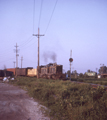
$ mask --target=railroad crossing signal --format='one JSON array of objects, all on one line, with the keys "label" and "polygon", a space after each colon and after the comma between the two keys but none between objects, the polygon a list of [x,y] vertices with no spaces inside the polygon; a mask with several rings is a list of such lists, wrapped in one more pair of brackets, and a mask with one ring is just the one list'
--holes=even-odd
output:
[{"label": "railroad crossing signal", "polygon": [[69,61],[72,62],[73,60],[73,58],[69,58]]}]

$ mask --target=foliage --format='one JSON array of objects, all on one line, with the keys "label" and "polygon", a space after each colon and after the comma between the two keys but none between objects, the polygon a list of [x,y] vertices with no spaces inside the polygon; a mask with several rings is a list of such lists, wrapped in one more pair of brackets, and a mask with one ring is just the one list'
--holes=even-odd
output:
[{"label": "foliage", "polygon": [[105,73],[107,73],[107,67],[103,65],[103,66],[100,67],[99,72],[100,74]]},{"label": "foliage", "polygon": [[90,85],[84,84],[79,84],[69,81],[52,80],[40,79],[23,77],[19,77],[15,81],[9,82],[11,83],[20,86],[28,91],[29,95],[36,99],[40,101],[40,103],[41,103],[49,108],[49,114],[51,118],[51,119],[58,120],[106,120],[107,116],[106,111],[107,113],[107,94],[105,89],[103,88],[105,87],[98,87],[97,89],[93,89]]},{"label": "foliage", "polygon": [[99,79],[95,77],[96,78],[92,77],[85,77],[84,75],[84,78],[80,78],[80,77],[76,79],[73,79],[71,80],[81,82],[90,83],[103,85],[107,85],[107,78],[101,78]]},{"label": "foliage", "polygon": [[84,76],[83,73],[80,73],[79,76],[81,78],[85,77]]}]

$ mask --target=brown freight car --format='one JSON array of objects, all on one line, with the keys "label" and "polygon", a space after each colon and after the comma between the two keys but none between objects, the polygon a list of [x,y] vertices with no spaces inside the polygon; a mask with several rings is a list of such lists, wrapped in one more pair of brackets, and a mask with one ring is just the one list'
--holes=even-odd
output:
[{"label": "brown freight car", "polygon": [[33,67],[28,67],[26,68],[17,68],[16,71],[17,76],[27,76],[28,70],[29,69],[33,69]]},{"label": "brown freight car", "polygon": [[15,76],[17,73],[17,76],[36,76],[37,72],[36,74],[36,69],[33,69],[33,67],[29,67],[25,68],[7,68],[6,71],[9,71],[14,73]]},{"label": "brown freight car", "polygon": [[6,71],[14,72],[13,73],[15,76],[16,72],[16,68],[7,68]]}]

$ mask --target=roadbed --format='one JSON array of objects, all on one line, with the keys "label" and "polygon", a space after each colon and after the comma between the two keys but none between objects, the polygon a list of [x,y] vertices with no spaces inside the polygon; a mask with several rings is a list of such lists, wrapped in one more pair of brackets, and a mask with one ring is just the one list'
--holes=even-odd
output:
[{"label": "roadbed", "polygon": [[46,108],[38,103],[39,102],[34,101],[34,99],[29,97],[27,93],[27,92],[16,86],[11,85],[7,83],[4,83],[0,82],[0,120],[50,120],[50,118],[45,116],[44,117],[43,110],[41,110],[41,108],[46,109]]}]

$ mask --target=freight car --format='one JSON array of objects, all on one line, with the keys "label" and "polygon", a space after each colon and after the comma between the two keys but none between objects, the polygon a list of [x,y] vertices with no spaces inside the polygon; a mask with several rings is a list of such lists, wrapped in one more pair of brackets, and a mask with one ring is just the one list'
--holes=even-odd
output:
[{"label": "freight car", "polygon": [[48,79],[52,78],[50,79],[65,79],[66,77],[66,75],[62,73],[63,67],[62,65],[57,65],[56,63],[52,64],[54,63],[51,63],[45,66],[40,66],[40,74],[39,72],[40,78],[44,78]]},{"label": "freight car", "polygon": [[36,77],[37,75],[37,69],[28,69],[27,72],[27,76],[32,77]]},{"label": "freight car", "polygon": [[6,77],[4,76],[9,77],[9,76],[12,77],[14,75],[13,72],[5,70],[0,70],[0,77]]},{"label": "freight car", "polygon": [[6,70],[14,73],[14,75],[21,76],[29,76],[34,77],[32,76],[37,76],[37,69],[33,69],[33,67],[28,67],[26,68],[7,68]]},{"label": "freight car", "polygon": [[14,72],[13,73],[15,77],[16,72],[16,68],[7,68],[6,71]]},{"label": "freight car", "polygon": [[16,71],[17,76],[27,76],[28,75],[28,71],[29,69],[33,69],[33,67],[29,67],[25,68],[17,68]]},{"label": "freight car", "polygon": [[4,70],[0,70],[0,77],[4,77]]}]

